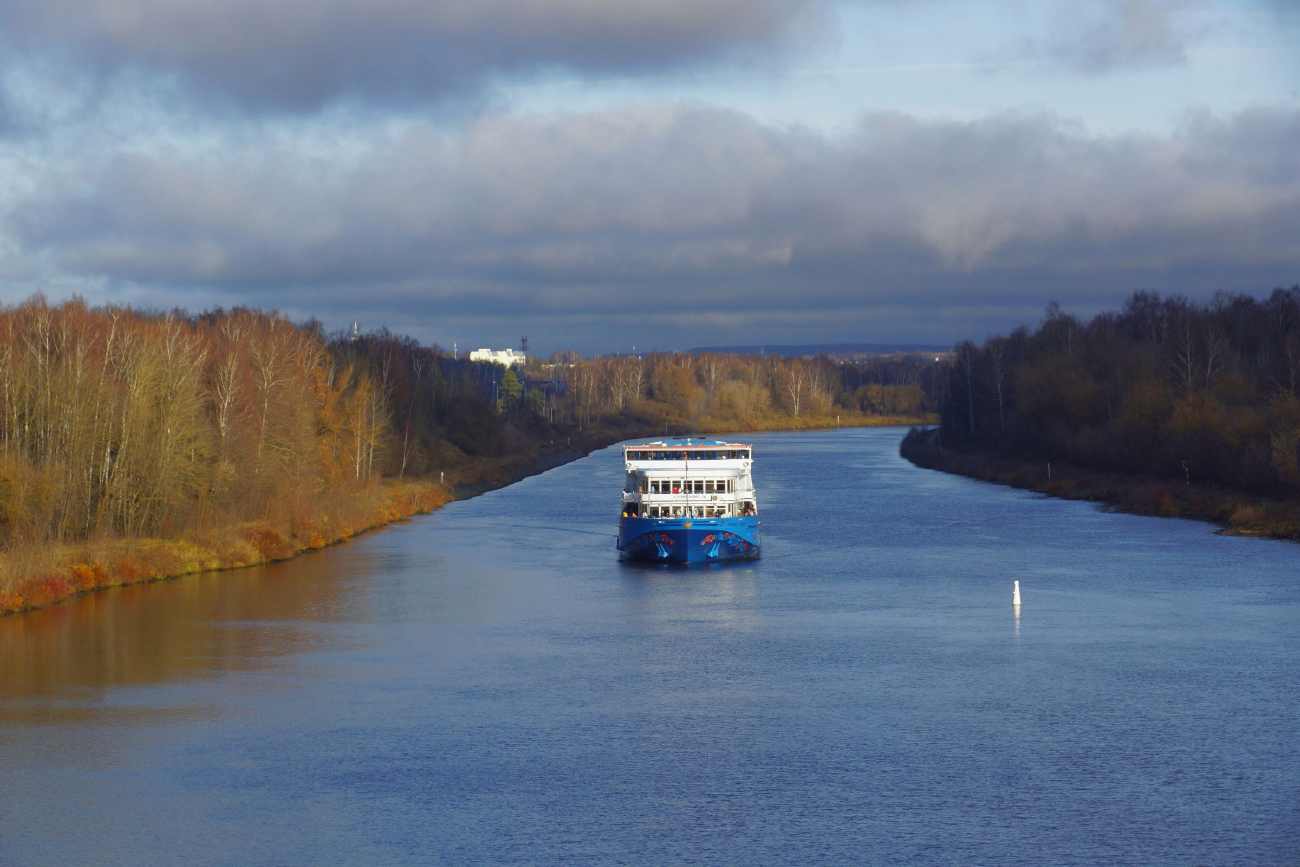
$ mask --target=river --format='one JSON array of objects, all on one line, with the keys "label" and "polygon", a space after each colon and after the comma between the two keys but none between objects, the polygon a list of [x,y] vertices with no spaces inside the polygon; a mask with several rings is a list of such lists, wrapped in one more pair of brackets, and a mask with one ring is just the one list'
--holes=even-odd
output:
[{"label": "river", "polygon": [[[758,562],[701,568],[636,567],[618,563],[613,543],[622,466],[616,448],[291,563],[114,590],[0,623],[0,864],[115,864],[616,864],[1293,865],[1300,862],[1300,546],[1216,535],[1206,524],[1125,515],[911,467],[897,455],[898,429],[753,435],[765,557]],[[1018,617],[1010,603],[1016,578],[1024,600]]]}]

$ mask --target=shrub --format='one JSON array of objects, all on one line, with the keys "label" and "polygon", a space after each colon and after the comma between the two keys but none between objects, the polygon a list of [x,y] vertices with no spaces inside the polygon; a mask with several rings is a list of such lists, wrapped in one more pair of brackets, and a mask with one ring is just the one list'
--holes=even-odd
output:
[{"label": "shrub", "polygon": [[277,560],[284,559],[292,555],[293,551],[280,534],[269,528],[257,528],[248,532],[247,537],[249,542],[264,560]]},{"label": "shrub", "polygon": [[1233,512],[1229,520],[1231,526],[1237,528],[1246,528],[1257,527],[1263,523],[1265,519],[1264,510],[1258,506],[1250,505],[1240,505]]}]

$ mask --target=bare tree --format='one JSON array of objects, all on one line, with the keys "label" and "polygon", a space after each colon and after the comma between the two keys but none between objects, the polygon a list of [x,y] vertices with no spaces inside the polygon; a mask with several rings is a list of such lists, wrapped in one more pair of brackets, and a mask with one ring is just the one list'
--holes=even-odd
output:
[{"label": "bare tree", "polygon": [[962,377],[966,399],[966,404],[969,436],[973,439],[975,435],[974,395],[973,390],[975,375],[976,358],[980,350],[971,341],[964,341],[957,346],[954,359],[955,367]]},{"label": "bare tree", "polygon": [[1170,330],[1167,347],[1168,361],[1173,378],[1183,389],[1185,394],[1190,392],[1200,370],[1200,360],[1198,350],[1198,337],[1192,317],[1189,313],[1185,312]]},{"label": "bare tree", "polygon": [[[1008,378],[1010,371],[1010,340],[1004,336],[999,336],[989,340],[985,345],[985,354],[988,360],[987,379],[998,408],[1001,436],[1005,438],[1006,432],[1006,391]],[[966,373],[969,377],[969,368]]]},{"label": "bare tree", "polygon": [[793,358],[781,368],[781,381],[793,412],[795,416],[800,415],[801,407],[808,390],[810,382],[810,375],[808,367],[802,359]]}]

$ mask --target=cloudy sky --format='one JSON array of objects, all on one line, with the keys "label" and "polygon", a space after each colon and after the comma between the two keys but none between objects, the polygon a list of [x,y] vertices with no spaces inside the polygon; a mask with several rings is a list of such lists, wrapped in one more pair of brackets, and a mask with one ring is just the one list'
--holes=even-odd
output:
[{"label": "cloudy sky", "polygon": [[12,304],[33,293],[166,308],[259,305],[340,327],[354,320],[460,348],[513,345],[526,333],[535,349],[595,352],[704,345],[845,341],[950,342],[1036,321],[1051,299],[1084,316],[1115,306],[1137,288],[1204,298],[1221,289],[1259,294],[1300,281],[1300,3],[1290,0],[279,0],[0,0],[0,298]]}]

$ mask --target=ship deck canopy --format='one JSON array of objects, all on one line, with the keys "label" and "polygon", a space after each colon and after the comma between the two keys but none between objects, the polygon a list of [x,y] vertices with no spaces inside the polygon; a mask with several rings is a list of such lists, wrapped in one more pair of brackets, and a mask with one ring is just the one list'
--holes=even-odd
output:
[{"label": "ship deck canopy", "polygon": [[663,440],[637,445],[625,446],[625,458],[630,461],[681,460],[726,460],[749,459],[751,446],[747,444],[730,443],[709,439],[688,437]]}]

